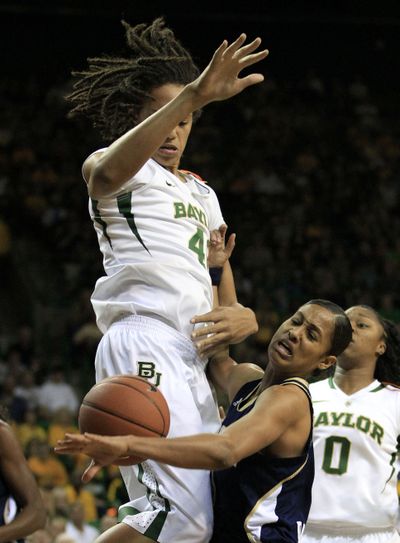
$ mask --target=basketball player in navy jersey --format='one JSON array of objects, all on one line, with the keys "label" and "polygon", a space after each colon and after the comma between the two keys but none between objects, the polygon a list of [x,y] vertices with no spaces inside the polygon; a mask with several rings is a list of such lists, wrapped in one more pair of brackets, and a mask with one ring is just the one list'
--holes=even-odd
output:
[{"label": "basketball player in navy jersey", "polygon": [[29,468],[20,446],[10,426],[0,414],[0,543],[15,541],[22,543],[25,537],[44,527],[46,519],[45,508],[35,479]]},{"label": "basketball player in navy jersey", "polygon": [[69,434],[55,447],[58,453],[85,453],[94,460],[84,475],[84,480],[88,481],[105,465],[116,463],[124,457],[134,455],[186,468],[213,470],[214,488],[214,529],[212,541],[216,543],[283,542],[299,542],[306,522],[311,502],[311,490],[314,474],[312,439],[312,406],[306,378],[316,370],[324,370],[336,362],[336,358],[348,345],[352,336],[351,324],[343,310],[334,303],[323,300],[312,300],[304,305],[276,331],[268,347],[268,362],[265,372],[254,364],[237,364],[228,358],[213,361],[213,376],[228,394],[231,402],[220,434],[201,434],[178,438],[141,438],[133,436],[116,437]]}]

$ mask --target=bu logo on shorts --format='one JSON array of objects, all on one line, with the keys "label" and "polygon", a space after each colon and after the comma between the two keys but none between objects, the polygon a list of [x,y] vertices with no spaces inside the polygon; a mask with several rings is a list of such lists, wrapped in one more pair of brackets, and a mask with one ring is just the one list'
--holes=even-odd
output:
[{"label": "bu logo on shorts", "polygon": [[155,363],[146,361],[137,361],[138,369],[138,376],[144,378],[148,380],[153,380],[152,383],[156,386],[160,385],[161,377],[161,372],[157,372]]}]

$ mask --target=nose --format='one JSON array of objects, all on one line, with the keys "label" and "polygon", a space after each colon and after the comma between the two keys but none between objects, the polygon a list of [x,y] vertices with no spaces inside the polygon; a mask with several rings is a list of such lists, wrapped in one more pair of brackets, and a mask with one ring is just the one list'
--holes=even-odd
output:
[{"label": "nose", "polygon": [[177,127],[171,130],[171,131],[168,135],[166,139],[168,140],[166,141],[170,141],[176,138],[177,132]]},{"label": "nose", "polygon": [[299,341],[300,337],[300,327],[296,329],[289,329],[288,333],[288,337],[291,342],[296,343]]}]

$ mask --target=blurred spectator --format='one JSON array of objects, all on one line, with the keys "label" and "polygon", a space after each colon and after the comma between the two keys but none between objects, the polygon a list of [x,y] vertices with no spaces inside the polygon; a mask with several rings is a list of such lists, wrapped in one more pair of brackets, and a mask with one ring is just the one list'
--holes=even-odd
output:
[{"label": "blurred spectator", "polygon": [[53,542],[54,543],[80,543],[81,541],[80,539],[76,539],[68,534],[64,532],[56,536],[56,537]]},{"label": "blurred spectator", "polygon": [[76,423],[76,417],[71,411],[65,407],[61,407],[54,412],[50,420],[48,428],[48,442],[51,447],[55,446],[58,440],[63,439],[66,433],[75,433],[80,432]]},{"label": "blurred spectator", "polygon": [[37,414],[35,409],[28,408],[25,412],[24,418],[15,428],[17,437],[20,443],[24,450],[25,450],[30,441],[34,439],[41,441],[47,441],[47,435],[46,431],[43,427],[38,424]]},{"label": "blurred spectator", "polygon": [[66,493],[68,501],[71,505],[78,500],[83,505],[84,511],[84,521],[91,523],[97,521],[98,517],[95,497],[92,492],[90,492],[82,482],[81,478],[84,471],[78,468],[71,473],[69,478],[69,482],[66,487]]},{"label": "blurred spectator", "polygon": [[54,542],[55,538],[60,534],[64,533],[67,520],[66,517],[60,515],[56,515],[48,520],[48,521],[46,529],[49,534],[51,538],[51,541]]},{"label": "blurred spectator", "polygon": [[67,534],[76,541],[80,543],[92,543],[96,539],[100,532],[84,520],[85,513],[83,504],[78,501],[72,504],[69,515],[69,519],[66,524],[65,533]]},{"label": "blurred spectator", "polygon": [[31,368],[35,354],[34,334],[32,327],[28,324],[22,324],[17,330],[17,338],[15,342],[11,345],[11,348],[19,353],[21,362],[26,368]]},{"label": "blurred spectator", "polygon": [[50,369],[48,378],[41,386],[39,392],[39,403],[42,412],[47,413],[49,417],[53,416],[55,412],[61,408],[64,408],[70,411],[72,415],[76,414],[79,404],[77,395],[75,389],[65,381],[64,369],[58,365]]},{"label": "blurred spectator", "polygon": [[24,369],[20,375],[14,391],[15,396],[24,399],[29,410],[34,410],[38,407],[39,403],[39,389],[35,381],[35,374],[30,369]]},{"label": "blurred spectator", "polygon": [[35,532],[26,539],[27,543],[53,543],[52,539],[50,535],[45,529],[42,529]]},{"label": "blurred spectator", "polygon": [[28,465],[35,476],[40,486],[51,488],[60,485],[66,485],[68,478],[67,472],[61,461],[54,455],[47,442],[34,439],[29,444],[27,449]]},{"label": "blurred spectator", "polygon": [[5,378],[0,388],[1,404],[7,411],[11,420],[17,423],[21,423],[24,419],[25,413],[27,409],[27,403],[25,399],[20,397],[15,394],[16,384],[16,378],[12,374],[8,374]]}]

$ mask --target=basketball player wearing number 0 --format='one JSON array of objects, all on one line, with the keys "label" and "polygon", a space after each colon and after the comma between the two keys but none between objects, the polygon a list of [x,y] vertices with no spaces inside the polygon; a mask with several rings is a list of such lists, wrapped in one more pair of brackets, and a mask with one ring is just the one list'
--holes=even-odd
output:
[{"label": "basketball player wearing number 0", "polygon": [[315,416],[314,421],[315,477],[312,494],[312,505],[303,541],[307,543],[392,543],[400,541],[400,537],[395,528],[399,508],[397,490],[398,463],[397,456],[400,426],[400,334],[394,324],[380,316],[373,308],[366,306],[354,306],[346,311],[353,327],[353,340],[345,351],[339,356],[334,376],[310,385]]},{"label": "basketball player wearing number 0", "polygon": [[[205,372],[207,360],[196,347],[191,338],[193,328],[192,317],[209,313],[213,304],[211,283],[208,267],[215,264],[208,260],[208,244],[212,231],[224,233],[226,227],[216,195],[212,188],[192,174],[180,169],[180,161],[198,111],[209,103],[227,99],[264,80],[262,74],[252,73],[239,78],[241,71],[264,59],[269,52],[258,50],[261,42],[259,38],[247,43],[244,33],[230,45],[225,40],[215,52],[210,63],[200,75],[190,56],[160,18],[149,25],[143,24],[132,27],[124,23],[130,57],[89,59],[89,69],[79,74],[80,78],[69,98],[74,106],[73,113],[88,115],[110,145],[96,151],[83,163],[83,175],[88,187],[91,215],[102,253],[106,275],[97,281],[92,300],[99,327],[104,333],[96,355],[96,380],[118,374],[136,374],[159,386],[169,405],[171,417],[170,436],[217,430],[219,423],[218,411]],[[204,470],[188,472],[149,461],[135,467],[121,468],[131,502],[122,507],[120,512],[131,539],[140,532],[143,541],[202,543],[208,541],[212,528],[209,474]],[[240,325],[227,333],[220,321],[213,329],[213,347],[242,339],[258,329],[253,312],[237,303],[231,269],[227,260],[223,266],[220,303],[241,314]],[[229,319],[233,312],[226,312],[220,319]]]}]

